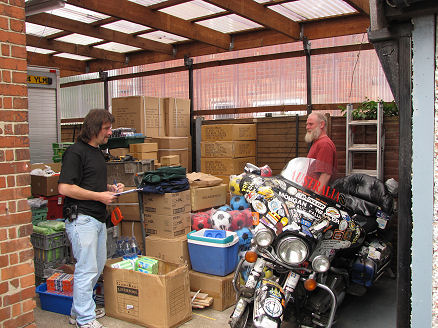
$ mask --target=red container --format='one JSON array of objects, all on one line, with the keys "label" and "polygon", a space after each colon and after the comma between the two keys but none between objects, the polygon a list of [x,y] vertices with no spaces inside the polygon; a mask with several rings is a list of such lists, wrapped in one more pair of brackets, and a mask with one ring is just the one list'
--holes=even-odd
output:
[{"label": "red container", "polygon": [[63,195],[55,195],[57,196],[43,197],[48,200],[47,209],[48,207],[47,218],[49,220],[63,218],[63,208],[64,200],[65,196]]}]

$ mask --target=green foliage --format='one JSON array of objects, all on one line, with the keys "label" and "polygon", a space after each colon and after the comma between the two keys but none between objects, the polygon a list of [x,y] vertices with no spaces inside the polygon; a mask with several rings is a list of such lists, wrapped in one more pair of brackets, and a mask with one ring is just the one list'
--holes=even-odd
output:
[{"label": "green foliage", "polygon": [[[369,98],[365,98],[365,100],[358,107],[353,109],[352,114],[354,120],[358,120],[365,119],[363,120],[372,119],[377,119],[377,107],[378,103],[382,101],[378,99],[377,101],[370,100]],[[393,102],[387,103],[383,102],[383,113],[384,117],[398,116],[398,109],[394,101]],[[346,107],[339,106],[342,112],[343,116],[346,116],[346,111],[347,111]]]}]

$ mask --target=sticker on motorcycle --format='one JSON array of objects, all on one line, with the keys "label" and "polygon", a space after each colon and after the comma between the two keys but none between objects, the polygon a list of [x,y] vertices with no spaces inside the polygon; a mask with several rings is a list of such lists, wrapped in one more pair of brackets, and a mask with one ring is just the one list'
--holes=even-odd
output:
[{"label": "sticker on motorcycle", "polygon": [[351,219],[348,213],[344,211],[341,210],[340,212],[343,219],[349,222],[351,221]]},{"label": "sticker on motorcycle", "polygon": [[274,198],[268,202],[268,207],[271,212],[276,212],[283,208],[282,207],[281,201],[277,198]]},{"label": "sticker on motorcycle", "polygon": [[332,207],[329,207],[325,210],[325,214],[332,218],[337,219],[339,219],[341,216],[338,210]]},{"label": "sticker on motorcycle", "polygon": [[287,226],[289,221],[287,217],[283,217],[281,220],[281,222],[284,227]]},{"label": "sticker on motorcycle", "polygon": [[277,213],[269,212],[265,215],[268,220],[274,225],[276,225],[281,219],[280,215]]},{"label": "sticker on motorcycle", "polygon": [[320,248],[323,249],[341,249],[350,247],[351,243],[350,241],[338,240],[330,239],[332,240],[323,240],[320,245]]},{"label": "sticker on motorcycle", "polygon": [[339,230],[343,231],[347,229],[349,225],[347,221],[346,220],[342,220],[339,224]]},{"label": "sticker on motorcycle", "polygon": [[291,186],[287,188],[287,193],[292,196],[296,195],[297,191],[298,191],[297,188],[296,188],[292,186]]},{"label": "sticker on motorcycle", "polygon": [[267,212],[267,209],[265,204],[261,201],[256,199],[257,200],[253,200],[251,204],[256,212],[257,212],[263,215],[264,214]]},{"label": "sticker on motorcycle", "polygon": [[334,230],[332,239],[335,240],[341,240],[343,239],[343,235],[344,235],[343,231],[338,230]]},{"label": "sticker on motorcycle", "polygon": [[267,298],[264,303],[263,310],[264,308],[265,313],[272,317],[276,318],[281,316],[283,311],[283,308],[279,299],[275,298]]}]

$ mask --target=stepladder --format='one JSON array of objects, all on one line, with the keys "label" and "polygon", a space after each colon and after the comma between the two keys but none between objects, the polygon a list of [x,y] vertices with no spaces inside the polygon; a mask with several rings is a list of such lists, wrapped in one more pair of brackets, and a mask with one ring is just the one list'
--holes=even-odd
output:
[{"label": "stepladder", "polygon": [[[377,114],[375,119],[361,120],[353,118],[353,104],[347,104],[346,131],[346,176],[357,173],[366,174],[377,177],[378,179],[383,180],[383,166],[384,144],[383,111],[383,103],[379,102],[377,106]],[[375,137],[369,133],[370,131],[375,132]]]}]

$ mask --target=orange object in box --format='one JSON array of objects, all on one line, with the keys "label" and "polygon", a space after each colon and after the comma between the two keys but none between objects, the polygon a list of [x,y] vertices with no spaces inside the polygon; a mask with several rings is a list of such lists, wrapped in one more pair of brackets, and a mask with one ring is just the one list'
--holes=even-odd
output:
[{"label": "orange object in box", "polygon": [[59,273],[54,273],[53,275],[48,278],[46,282],[47,284],[47,290],[48,292],[57,293],[62,293],[68,295],[72,293],[73,291],[73,274]]}]

